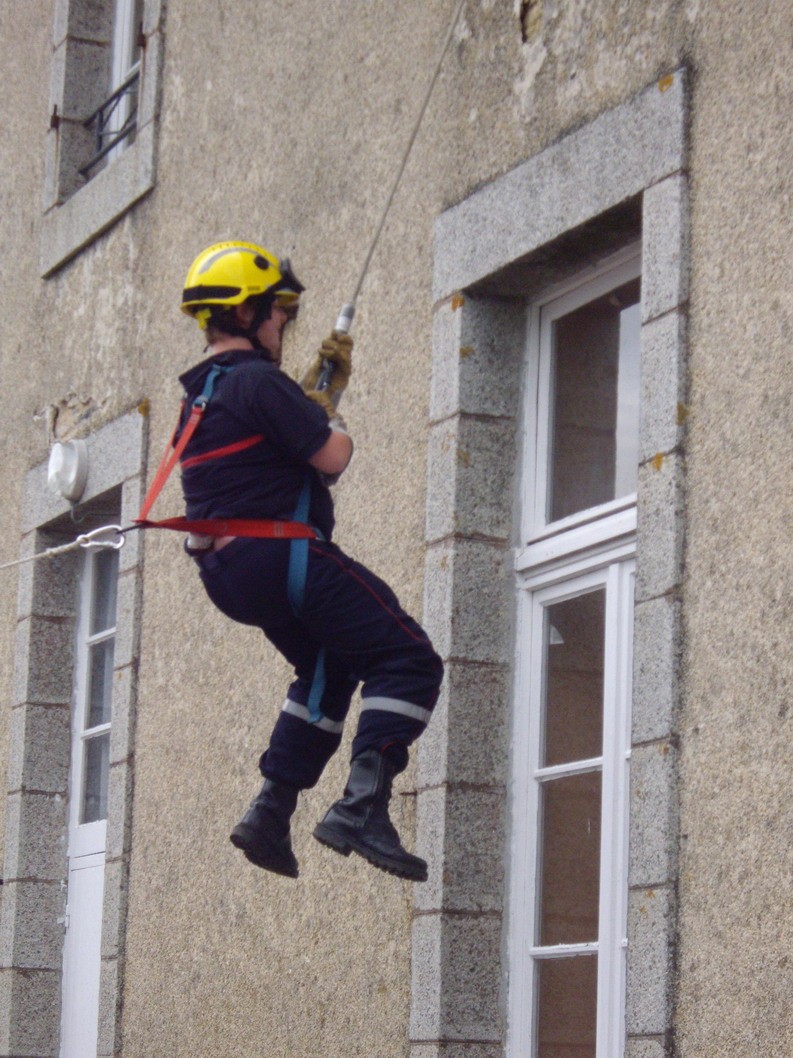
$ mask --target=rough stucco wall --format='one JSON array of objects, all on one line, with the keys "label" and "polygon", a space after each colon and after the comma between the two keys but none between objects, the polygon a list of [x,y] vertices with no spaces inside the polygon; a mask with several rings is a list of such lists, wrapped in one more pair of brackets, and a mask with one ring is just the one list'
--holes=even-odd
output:
[{"label": "rough stucco wall", "polygon": [[[132,213],[45,284],[36,272],[44,132],[48,117],[50,3],[41,0],[2,25],[9,60],[20,39],[26,40],[25,65],[12,85],[13,132],[41,129],[42,153],[4,154],[16,192],[2,220],[4,239],[31,249],[19,263],[2,265],[17,304],[32,304],[40,324],[34,337],[36,372],[22,372],[6,425],[19,444],[7,473],[12,496],[25,468],[47,457],[44,430],[33,413],[72,392],[90,399],[94,424],[150,397],[154,459],[172,425],[177,390],[173,377],[200,354],[198,335],[175,310],[185,268],[201,245],[230,235],[256,238],[291,256],[310,293],[287,352],[287,368],[298,371],[307,347],[322,337],[354,283],[454,5],[364,5],[351,21],[347,4],[301,2],[279,7],[200,0],[169,0],[157,188]],[[310,838],[311,825],[343,785],[344,753],[299,811],[295,836],[304,874],[296,885],[250,869],[226,841],[229,828],[257,786],[256,759],[283,694],[288,672],[255,633],[230,626],[204,603],[196,577],[174,538],[147,539],[124,1024],[126,1056],[171,1055],[403,1055],[406,1051],[411,893],[405,884],[321,849]],[[469,3],[359,303],[357,369],[344,409],[356,437],[357,457],[338,494],[339,540],[394,583],[410,609],[421,610],[426,419],[429,384],[432,226],[438,210],[678,63],[670,5],[637,14],[629,28],[610,3],[545,6],[542,29],[524,45],[511,3]],[[17,315],[4,327],[3,358],[9,366],[30,335]],[[413,798],[399,796],[395,814],[408,834],[413,826]],[[178,504],[174,486],[160,502],[163,512]],[[635,48],[653,57],[649,67],[631,60]],[[13,609],[9,606],[5,642],[12,642]],[[11,539],[16,533],[15,505],[8,505]],[[612,51],[608,77],[597,65]],[[409,794],[410,772],[399,787]]]},{"label": "rough stucco wall", "polygon": [[[338,492],[338,541],[391,581],[414,612],[421,607],[427,401],[429,388],[432,227],[437,212],[556,139],[694,55],[692,377],[682,831],[688,835],[681,892],[683,940],[679,997],[683,1054],[720,1055],[750,1040],[785,974],[784,923],[764,913],[782,899],[785,679],[774,643],[789,617],[777,574],[762,559],[784,547],[785,413],[779,377],[787,368],[789,243],[779,236],[791,206],[779,149],[785,133],[784,81],[757,75],[785,39],[791,4],[738,5],[545,0],[538,29],[524,44],[513,0],[470,0],[359,302],[356,370],[344,408],[358,445],[355,461]],[[37,274],[52,12],[49,0],[0,8],[0,59],[9,76],[0,140],[2,243],[21,249],[0,259],[7,305],[0,348],[4,378],[14,380],[14,400],[3,402],[3,431],[17,442],[7,453],[0,523],[9,557],[15,556],[22,472],[46,457],[45,429],[33,414],[72,392],[92,398],[97,423],[150,397],[155,460],[173,421],[177,374],[201,353],[198,335],[175,310],[186,265],[204,244],[230,236],[252,237],[291,257],[310,294],[287,351],[287,368],[295,374],[351,293],[454,3],[357,4],[353,19],[344,0],[263,5],[255,0],[169,0],[157,187],[125,219],[46,283]],[[345,751],[298,811],[296,841],[303,874],[296,884],[250,869],[227,841],[228,830],[257,786],[256,757],[282,699],[288,672],[256,634],[230,625],[211,611],[177,541],[162,534],[147,540],[124,1027],[126,1058],[169,1056],[399,1056],[408,1049],[410,887],[316,846],[309,829],[344,782]],[[9,686],[17,589],[13,574],[0,587],[0,688]],[[414,824],[411,771],[400,782],[395,815],[409,834]],[[172,486],[158,509],[176,510],[179,492]],[[18,150],[34,129],[42,149]]]},{"label": "rough stucco wall", "polygon": [[681,830],[684,836],[681,884],[679,1030],[680,1055],[715,1058],[728,1054],[789,1054],[793,1049],[793,1027],[789,1002],[793,981],[789,942],[793,921],[790,898],[793,809],[790,794],[791,583],[789,547],[793,518],[790,483],[790,442],[793,377],[790,357],[793,317],[791,222],[793,154],[790,137],[791,4],[767,2],[741,6],[720,2],[702,5],[697,23],[692,141],[692,254],[687,576],[684,599],[685,647]]},{"label": "rough stucco wall", "polygon": [[[295,839],[303,876],[296,885],[249,871],[227,843],[228,828],[256,786],[255,761],[288,676],[257,635],[230,626],[208,610],[169,540],[153,538],[148,545],[125,1013],[125,1056],[147,1056],[154,1037],[169,1055],[238,1055],[395,1056],[407,1053],[411,895],[407,886],[316,847],[309,832],[325,806],[340,791],[346,770],[345,750],[297,811]],[[287,350],[286,368],[296,373],[352,288],[418,107],[453,4],[365,5],[351,21],[345,3],[301,3],[262,12],[256,3],[225,5],[170,0],[168,18],[160,159],[156,192],[131,221],[152,300],[137,347],[152,408],[154,437],[163,437],[172,417],[172,374],[196,357],[196,335],[173,314],[183,267],[200,245],[231,234],[253,235],[291,258],[310,291]],[[338,540],[393,583],[410,609],[421,611],[426,421],[429,386],[432,226],[438,211],[575,123],[626,96],[673,63],[672,31],[657,13],[639,18],[633,32],[648,47],[662,37],[666,51],[648,72],[623,63],[620,78],[604,79],[582,94],[569,75],[564,56],[574,43],[583,78],[594,40],[624,40],[625,28],[610,4],[602,4],[590,23],[565,11],[547,18],[548,58],[542,63],[543,107],[532,102],[517,18],[510,4],[470,4],[362,292],[355,330],[359,359],[344,409],[356,440],[356,460],[338,491]],[[182,601],[182,641],[164,631],[173,625],[174,598]],[[397,812],[410,833],[414,799],[398,797]],[[412,772],[398,787],[411,790]]]},{"label": "rough stucco wall", "polygon": [[[0,411],[0,423],[5,440],[0,511],[0,563],[15,560],[19,555],[20,506],[24,475],[31,464],[32,449],[40,460],[45,449],[45,431],[42,421],[34,422],[33,414],[41,408],[39,367],[43,338],[26,322],[36,318],[41,301],[36,252],[43,169],[43,151],[24,147],[34,129],[41,145],[48,120],[50,37],[40,29],[51,18],[48,2],[32,2],[15,11],[8,4],[0,5],[0,70],[14,71],[13,80],[4,75],[7,91],[0,129],[0,229],[4,251],[0,256],[0,286],[6,306],[15,306],[0,336],[0,368],[4,391]],[[0,702],[10,702],[17,605],[17,573],[13,568],[0,573]],[[8,738],[8,716],[5,712],[0,727],[0,774],[7,774]],[[5,812],[0,812],[0,836],[5,830]],[[25,41],[24,61],[20,61],[20,41]],[[49,364],[46,370],[59,371]]]}]

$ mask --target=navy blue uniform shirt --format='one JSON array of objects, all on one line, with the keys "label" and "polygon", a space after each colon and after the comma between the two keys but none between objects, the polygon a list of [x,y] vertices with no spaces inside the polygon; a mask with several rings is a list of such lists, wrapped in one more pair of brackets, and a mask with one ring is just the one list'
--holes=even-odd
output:
[{"label": "navy blue uniform shirt", "polygon": [[261,441],[240,451],[183,468],[182,482],[187,518],[232,518],[292,519],[307,473],[311,481],[310,521],[329,541],[334,525],[333,500],[320,474],[307,463],[331,437],[326,411],[305,396],[300,386],[260,353],[252,350],[234,350],[204,360],[179,377],[186,394],[186,404],[179,430],[183,427],[195,398],[201,394],[208,372],[214,363],[232,368],[218,379],[202,420],[182,457],[183,461],[261,434]]}]

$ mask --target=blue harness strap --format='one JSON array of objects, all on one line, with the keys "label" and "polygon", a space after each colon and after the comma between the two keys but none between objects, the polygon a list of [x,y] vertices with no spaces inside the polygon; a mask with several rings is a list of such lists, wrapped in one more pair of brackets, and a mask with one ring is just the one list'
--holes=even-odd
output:
[{"label": "blue harness strap", "polygon": [[[287,580],[287,593],[290,605],[295,616],[299,616],[304,603],[308,561],[308,538],[291,538]],[[323,717],[320,706],[325,687],[325,648],[321,647],[317,656],[307,705],[310,723],[318,723]],[[202,413],[211,398],[218,378],[230,371],[232,366],[213,364],[208,374],[202,393],[193,403],[196,414]],[[303,482],[293,520],[305,525],[309,524],[311,493],[311,472],[308,471]],[[321,534],[315,530],[320,539]]]},{"label": "blue harness strap", "polygon": [[[295,616],[299,616],[304,603],[308,561],[308,539],[292,539],[290,546],[287,581],[287,592],[291,608]],[[325,687],[325,649],[322,645],[317,656],[307,705],[310,723],[318,723],[323,717],[320,706]],[[293,521],[308,525],[311,494],[311,472],[308,471],[304,480],[293,517]]]},{"label": "blue harness strap", "polygon": [[201,406],[205,407],[209,401],[214,391],[215,385],[220,376],[226,374],[232,369],[231,366],[218,365],[213,363],[211,368],[207,376],[203,390],[199,397],[194,402],[194,406]]},{"label": "blue harness strap", "polygon": [[[291,609],[297,617],[303,607],[308,559],[308,540],[294,541],[290,546],[287,585],[287,591]],[[293,521],[307,524],[309,513],[311,494],[311,484],[310,473],[307,473],[303,483],[293,517]]]}]

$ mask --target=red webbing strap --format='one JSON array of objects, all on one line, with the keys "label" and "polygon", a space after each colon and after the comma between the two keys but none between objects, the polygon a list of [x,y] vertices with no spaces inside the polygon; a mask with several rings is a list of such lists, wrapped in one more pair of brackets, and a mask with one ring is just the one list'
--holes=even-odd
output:
[{"label": "red webbing strap", "polygon": [[199,424],[205,409],[205,405],[193,407],[186,425],[176,445],[172,447],[172,441],[168,443],[155,476],[145,498],[138,518],[136,522],[140,523],[146,521],[147,516],[170,474]]},{"label": "red webbing strap", "polygon": [[181,466],[183,470],[213,459],[220,458],[240,452],[254,446],[263,440],[263,434],[258,434],[244,439],[201,454],[196,456],[190,457],[182,461]]},{"label": "red webbing strap", "polygon": [[290,521],[258,519],[188,519],[184,517],[176,517],[158,521],[149,521],[143,518],[135,519],[135,525],[141,528],[161,528],[216,537],[231,536],[284,539],[316,539],[318,535],[316,531],[306,524]]},{"label": "red webbing strap", "polygon": [[[203,519],[191,520],[184,517],[177,517],[156,521],[149,520],[147,516],[172,471],[198,427],[212,392],[216,377],[229,369],[215,366],[209,375],[201,398],[193,405],[190,415],[177,443],[173,445],[173,437],[168,443],[154,478],[145,498],[139,516],[133,523],[139,528],[161,528],[216,537],[231,536],[283,539],[317,539],[318,533],[302,522],[260,519]],[[243,450],[262,441],[262,435],[257,435],[184,461],[183,467]]]}]

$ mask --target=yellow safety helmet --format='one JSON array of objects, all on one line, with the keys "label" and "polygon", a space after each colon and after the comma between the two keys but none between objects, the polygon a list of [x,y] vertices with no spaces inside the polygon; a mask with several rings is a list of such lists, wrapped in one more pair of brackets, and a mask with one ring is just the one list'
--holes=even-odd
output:
[{"label": "yellow safety helmet", "polygon": [[182,311],[196,318],[201,328],[205,330],[214,307],[226,308],[243,302],[253,296],[270,294],[287,304],[295,304],[304,288],[292,271],[288,259],[280,260],[259,245],[238,241],[216,243],[203,251],[195,258],[188,271],[182,297]]}]

